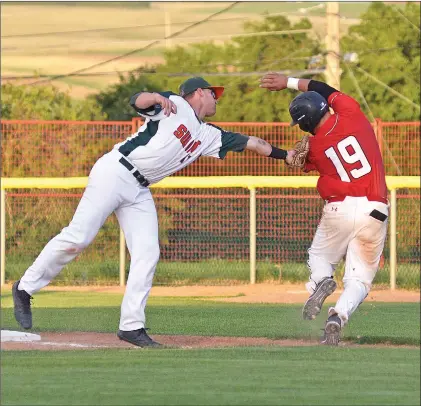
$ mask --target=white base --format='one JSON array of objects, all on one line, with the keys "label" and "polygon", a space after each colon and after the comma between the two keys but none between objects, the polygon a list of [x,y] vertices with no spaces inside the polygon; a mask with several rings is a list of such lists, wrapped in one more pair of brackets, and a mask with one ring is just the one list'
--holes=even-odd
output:
[{"label": "white base", "polygon": [[24,342],[39,341],[41,340],[41,336],[36,334],[29,333],[16,331],[5,330],[1,330],[1,342],[11,342],[9,341],[17,342]]}]

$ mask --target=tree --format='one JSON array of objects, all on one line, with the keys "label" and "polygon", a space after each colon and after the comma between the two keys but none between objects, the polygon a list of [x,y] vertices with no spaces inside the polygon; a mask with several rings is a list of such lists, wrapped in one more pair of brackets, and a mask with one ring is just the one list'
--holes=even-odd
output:
[{"label": "tree", "polygon": [[[225,45],[216,45],[210,42],[192,45],[188,47],[178,46],[165,52],[165,63],[148,69],[140,69],[127,76],[120,76],[120,82],[98,95],[96,100],[111,119],[125,120],[135,115],[128,103],[131,95],[142,90],[149,91],[171,90],[176,93],[181,82],[189,76],[198,75],[202,76],[212,84],[226,86],[226,92],[219,102],[220,106],[212,121],[289,121],[288,105],[293,97],[293,92],[271,93],[258,88],[258,80],[262,71],[275,70],[289,70],[293,71],[306,69],[311,56],[321,52],[320,45],[305,32],[246,37],[236,37]],[[310,23],[306,18],[293,25],[285,17],[279,16],[265,17],[263,22],[245,23],[246,33],[295,30],[312,28]]]},{"label": "tree", "polygon": [[[153,92],[165,90],[167,79],[158,75],[148,76],[143,73],[145,69],[142,68],[133,72],[126,76],[119,75],[119,83],[112,85],[107,89],[92,97],[99,106],[101,106],[103,112],[107,115],[110,120],[129,120],[137,115],[133,108],[129,105],[129,101],[132,95],[141,91]],[[149,71],[156,71],[152,68],[145,70]]]},{"label": "tree", "polygon": [[6,119],[27,120],[31,119],[42,120],[99,120],[106,119],[106,115],[101,111],[101,107],[93,100],[88,99],[81,101],[73,100],[68,93],[61,92],[55,86],[30,86],[20,85],[16,86],[9,83],[1,86],[1,100],[2,118]]},{"label": "tree", "polygon": [[370,114],[358,90],[359,86],[373,115],[387,121],[418,121],[420,116],[420,109],[399,97],[367,75],[363,71],[382,82],[419,106],[420,102],[419,84],[420,70],[420,32],[419,25],[420,3],[407,3],[404,9],[400,11],[393,5],[373,2],[361,18],[361,23],[350,28],[349,34],[342,39],[341,44],[342,54],[353,52],[358,53],[358,61],[356,65],[343,63],[342,68],[344,72],[341,79],[341,88],[358,99],[369,118]]}]

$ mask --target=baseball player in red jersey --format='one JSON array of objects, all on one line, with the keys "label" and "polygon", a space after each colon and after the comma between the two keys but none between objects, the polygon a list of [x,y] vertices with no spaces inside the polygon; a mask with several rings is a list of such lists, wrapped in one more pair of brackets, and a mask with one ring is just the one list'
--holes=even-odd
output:
[{"label": "baseball player in red jersey", "polygon": [[[289,111],[293,120],[291,125],[299,125],[300,129],[313,135],[309,141],[309,150],[303,170],[306,172],[316,170],[320,175],[317,184],[317,189],[321,197],[326,201],[321,219],[309,251],[308,265],[311,275],[306,287],[311,295],[304,305],[303,314],[304,319],[314,319],[320,311],[325,299],[336,290],[336,283],[333,279],[333,274],[339,262],[346,256],[343,292],[335,306],[329,309],[322,344],[338,345],[340,333],[350,316],[364,300],[368,293],[378,268],[387,233],[388,203],[384,168],[380,151],[374,132],[369,122],[361,110],[357,101],[322,82],[312,80],[291,78],[281,74],[270,73],[261,78],[261,87],[274,91],[289,88],[303,92],[290,103]],[[329,110],[329,106],[333,111],[333,115]]]}]

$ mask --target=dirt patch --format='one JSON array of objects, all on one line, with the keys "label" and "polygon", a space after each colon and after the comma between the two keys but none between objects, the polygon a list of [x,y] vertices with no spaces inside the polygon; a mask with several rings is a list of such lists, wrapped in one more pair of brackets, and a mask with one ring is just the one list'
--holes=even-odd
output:
[{"label": "dirt patch", "polygon": [[[258,284],[254,285],[206,286],[152,287],[151,297],[199,297],[208,300],[242,303],[303,303],[308,297],[308,293],[301,284]],[[70,333],[41,333],[41,341],[28,343],[24,342],[1,342],[1,350],[73,350],[117,348],[138,349],[138,348],[117,338],[116,334],[102,333],[72,332]],[[154,335],[155,339],[168,347],[185,349],[251,346],[304,346],[319,345],[317,340],[273,340],[266,338],[240,337],[173,336],[163,335]],[[420,302],[420,292],[399,290],[385,290],[372,290],[366,300],[368,302]],[[49,286],[43,289],[53,291],[68,291],[114,293],[124,293],[124,287],[112,286],[94,286],[72,287]],[[339,288],[326,302],[335,302],[342,292]],[[360,345],[343,342],[339,345],[348,347]],[[374,347],[393,347],[385,344],[379,344]],[[5,286],[6,290],[12,286]],[[406,346],[398,346],[402,348]]]},{"label": "dirt patch", "polygon": [[[68,350],[89,349],[112,348],[139,348],[119,339],[115,334],[106,333],[76,332],[71,333],[45,333],[41,334],[41,341],[31,342],[8,342],[2,343],[2,350]],[[153,338],[162,344],[171,348],[186,348],[184,349],[199,348],[228,347],[249,346],[276,345],[287,345],[291,346],[304,345],[311,345],[317,342],[308,342],[297,340],[272,340],[265,338],[235,337],[218,337],[196,336],[182,336],[154,335]]]},{"label": "dirt patch", "polygon": [[[110,349],[114,348],[141,349],[118,339],[116,334],[104,333],[80,332],[71,332],[69,333],[41,333],[41,341],[31,342],[5,342],[1,343],[1,350],[39,350],[44,351],[75,350]],[[220,337],[198,336],[182,336],[154,335],[153,338],[168,348],[188,349],[254,346],[270,346],[285,347],[310,346],[319,345],[318,340],[296,340],[290,339],[274,340],[266,338],[240,337]],[[415,346],[394,346],[385,344],[369,345],[361,345],[344,342],[340,342],[340,346],[345,347],[388,347],[411,348],[419,348]]]}]

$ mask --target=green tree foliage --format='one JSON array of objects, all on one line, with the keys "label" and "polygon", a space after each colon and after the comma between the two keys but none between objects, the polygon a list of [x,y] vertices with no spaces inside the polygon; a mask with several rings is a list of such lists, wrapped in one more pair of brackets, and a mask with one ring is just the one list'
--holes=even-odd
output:
[{"label": "green tree foliage", "polygon": [[[420,4],[407,2],[405,8],[398,9],[393,5],[387,5],[383,3],[373,2],[361,19],[361,23],[350,28],[349,34],[341,40],[341,53],[354,52],[358,53],[358,64],[343,64],[342,68],[344,72],[341,78],[341,90],[349,93],[359,100],[366,114],[370,117],[370,113],[358,91],[357,82],[374,117],[378,117],[385,121],[417,121],[420,117],[420,109],[395,95],[384,86],[378,83],[359,69],[363,70],[386,85],[392,88],[414,103],[420,106],[420,31],[419,26]],[[354,78],[348,69],[352,71]]]},{"label": "green tree foliage", "polygon": [[[323,46],[315,40],[310,33],[291,33],[244,37],[236,37],[224,45],[216,45],[209,42],[184,47],[178,46],[165,52],[165,64],[147,69],[140,69],[128,76],[120,76],[120,82],[100,94],[96,99],[111,119],[125,120],[135,115],[127,102],[131,95],[142,90],[150,91],[171,90],[176,92],[180,83],[189,75],[201,75],[211,83],[226,86],[226,92],[219,105],[214,121],[259,121],[264,122],[289,121],[287,106],[296,92],[269,93],[258,88],[258,79],[262,73],[272,70],[296,72],[313,67],[323,67],[320,61],[314,66],[314,56],[321,55]],[[361,23],[351,27],[348,35],[341,40],[341,54],[356,52],[359,58],[357,65],[342,62],[341,89],[357,98],[368,116],[378,117],[386,121],[419,120],[419,109],[397,96],[373,79],[377,79],[400,93],[415,104],[420,105],[419,85],[420,65],[420,36],[419,23],[420,3],[407,3],[404,9],[374,1],[361,17]],[[259,22],[249,22],[244,25],[246,33],[294,30],[311,28],[310,22],[306,18],[293,25],[283,16],[270,16]],[[325,80],[323,75],[307,74],[314,79]],[[367,108],[361,94],[370,108]],[[366,71],[372,78],[361,71]]]},{"label": "green tree foliage", "polygon": [[16,86],[9,83],[1,86],[1,110],[3,119],[28,120],[97,120],[106,119],[106,115],[101,110],[100,106],[93,100],[88,99],[81,101],[73,100],[68,93],[62,92],[53,86],[30,86],[20,85]]},{"label": "green tree foliage", "polygon": [[[111,119],[125,120],[135,115],[127,102],[131,95],[142,90],[149,91],[171,90],[177,93],[179,85],[189,76],[201,75],[212,84],[226,86],[226,92],[220,103],[217,114],[212,121],[288,121],[288,103],[293,97],[293,92],[273,93],[260,89],[258,80],[262,72],[272,70],[281,70],[300,71],[307,68],[310,56],[321,52],[318,42],[310,37],[308,32],[245,37],[236,37],[230,42],[224,45],[216,45],[212,43],[203,43],[185,47],[178,46],[165,52],[165,64],[149,69],[142,69],[127,76],[120,76],[120,82],[98,95],[96,99]],[[285,17],[279,16],[265,18],[262,22],[246,23],[245,28],[246,33],[278,31],[286,31],[311,28],[310,21],[304,19],[293,25]]]},{"label": "green tree foliage", "polygon": [[132,95],[140,91],[154,92],[166,90],[167,79],[158,75],[145,75],[141,69],[133,72],[126,76],[120,75],[119,78],[119,82],[111,86],[92,98],[101,106],[103,112],[107,115],[110,120],[129,120],[137,115],[133,108],[130,106],[129,101]]}]

